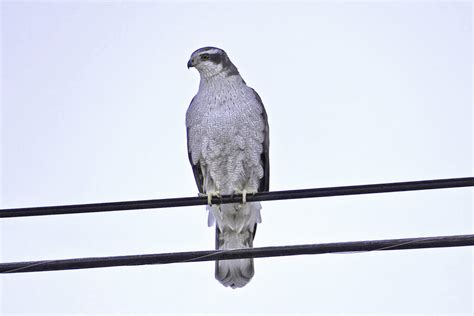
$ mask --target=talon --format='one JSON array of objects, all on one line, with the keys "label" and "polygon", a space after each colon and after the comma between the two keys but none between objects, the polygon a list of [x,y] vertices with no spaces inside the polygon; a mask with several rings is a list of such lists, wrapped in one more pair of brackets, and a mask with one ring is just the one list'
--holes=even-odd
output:
[{"label": "talon", "polygon": [[220,197],[220,192],[218,191],[212,191],[206,194],[202,194],[203,197],[207,197],[209,207],[210,206],[212,205],[212,198],[215,197]]},{"label": "talon", "polygon": [[243,189],[245,190],[242,190],[242,203],[244,206],[247,202],[246,200],[247,190]]}]

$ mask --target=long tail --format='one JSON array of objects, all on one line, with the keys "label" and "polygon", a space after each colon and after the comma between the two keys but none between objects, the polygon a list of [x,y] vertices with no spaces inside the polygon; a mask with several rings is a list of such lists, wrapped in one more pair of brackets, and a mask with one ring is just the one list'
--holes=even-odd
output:
[{"label": "long tail", "polygon": [[[252,278],[254,274],[254,266],[253,259],[235,259],[233,260],[226,260],[216,261],[215,266],[215,276],[217,280],[227,287],[238,288],[244,287]],[[238,232],[231,230],[226,230],[222,233],[216,224],[216,249],[227,249],[248,248],[252,247],[257,225],[255,225],[252,230],[248,229]]]},{"label": "long tail", "polygon": [[[261,222],[260,209],[261,211],[261,204],[257,202],[243,204],[232,204],[214,205],[209,207],[209,219],[208,224],[212,225],[215,219],[216,225],[216,250],[226,250],[242,248],[251,248],[253,245],[257,224]],[[254,266],[253,259],[234,259],[232,260],[226,260],[216,261],[215,270],[215,276],[217,280],[227,287],[238,288],[245,286],[252,278],[254,274]]]}]

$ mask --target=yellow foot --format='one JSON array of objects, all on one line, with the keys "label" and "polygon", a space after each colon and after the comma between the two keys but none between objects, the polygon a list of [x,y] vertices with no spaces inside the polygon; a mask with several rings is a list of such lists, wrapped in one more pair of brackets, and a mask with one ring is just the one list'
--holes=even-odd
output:
[{"label": "yellow foot", "polygon": [[252,195],[257,192],[255,191],[248,191],[245,189],[241,190],[243,191],[237,190],[236,189],[235,193],[240,194],[242,194],[242,203],[244,206],[247,202],[246,197],[248,193],[252,194]]},{"label": "yellow foot", "polygon": [[199,193],[199,196],[202,197],[207,197],[208,201],[208,205],[212,206],[212,198],[215,197],[219,197],[221,196],[219,191],[211,191],[206,194],[204,193]]}]

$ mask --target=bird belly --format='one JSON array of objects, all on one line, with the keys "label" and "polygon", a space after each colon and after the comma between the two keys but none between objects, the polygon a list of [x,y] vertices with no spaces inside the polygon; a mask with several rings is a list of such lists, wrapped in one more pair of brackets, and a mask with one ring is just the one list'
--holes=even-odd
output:
[{"label": "bird belly", "polygon": [[207,121],[202,151],[202,161],[206,166],[210,179],[209,184],[213,188],[205,188],[214,191],[218,191],[222,194],[232,194],[236,192],[240,192],[245,189],[250,192],[256,192],[258,187],[259,181],[263,176],[263,170],[260,160],[260,156],[263,149],[262,144],[251,137],[251,132],[252,128],[245,116],[236,115],[227,111],[221,111],[212,114]]}]

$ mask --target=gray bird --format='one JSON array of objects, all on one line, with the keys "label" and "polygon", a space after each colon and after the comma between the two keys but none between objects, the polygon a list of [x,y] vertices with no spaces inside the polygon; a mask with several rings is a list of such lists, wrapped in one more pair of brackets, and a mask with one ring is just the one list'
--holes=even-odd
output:
[{"label": "gray bird", "polygon": [[[209,205],[206,207],[209,211],[208,223],[209,227],[216,223],[216,249],[221,250],[252,247],[257,225],[261,220],[261,206],[259,202],[246,203],[246,194],[269,190],[269,129],[267,115],[261,99],[253,89],[247,86],[235,66],[223,50],[215,47],[203,47],[192,53],[187,66],[196,68],[200,75],[200,83],[198,92],[192,100],[186,114],[187,140],[189,158],[200,195],[208,196]],[[253,259],[216,260],[215,276],[225,287],[239,288],[245,286],[254,275]],[[211,205],[212,196],[236,194],[243,194],[243,204]]]}]

